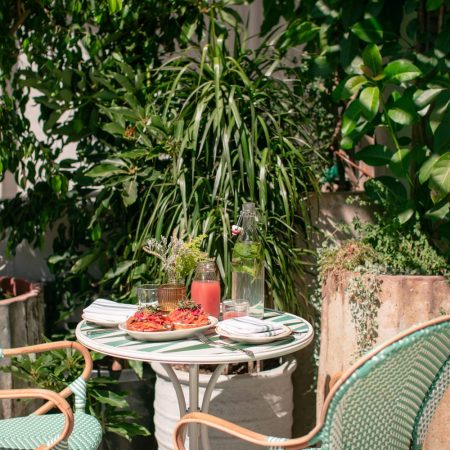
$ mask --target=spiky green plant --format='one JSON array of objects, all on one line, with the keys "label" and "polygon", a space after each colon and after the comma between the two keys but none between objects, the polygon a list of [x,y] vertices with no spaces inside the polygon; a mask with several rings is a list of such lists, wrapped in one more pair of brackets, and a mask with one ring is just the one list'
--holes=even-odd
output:
[{"label": "spiky green plant", "polygon": [[[112,121],[104,128],[117,138],[117,148],[113,158],[98,163],[87,172],[103,189],[97,204],[98,224],[102,216],[110,213],[101,201],[118,197],[113,189],[121,188],[122,199],[129,211],[139,205],[141,212],[139,219],[129,227],[134,245],[117,265],[123,269],[119,275],[128,274],[128,286],[143,275],[155,278],[158,274],[154,266],[142,259],[141,248],[147,237],[159,238],[177,232],[180,237],[207,234],[205,250],[216,258],[225,289],[225,295],[229,294],[231,275],[231,224],[236,221],[241,204],[245,201],[255,201],[259,208],[261,233],[264,241],[266,271],[269,290],[276,306],[298,312],[305,309],[296,290],[295,283],[303,273],[302,250],[298,243],[298,231],[306,232],[307,226],[306,196],[315,188],[315,177],[310,162],[311,149],[307,142],[306,110],[300,97],[294,93],[293,84],[299,80],[285,81],[281,70],[274,70],[280,63],[265,44],[254,51],[247,48],[236,33],[234,51],[212,28],[208,43],[202,47],[195,47],[176,55],[151,75],[153,88],[143,101],[131,88],[123,97],[127,102],[103,109]],[[115,73],[104,82],[114,83]]]}]

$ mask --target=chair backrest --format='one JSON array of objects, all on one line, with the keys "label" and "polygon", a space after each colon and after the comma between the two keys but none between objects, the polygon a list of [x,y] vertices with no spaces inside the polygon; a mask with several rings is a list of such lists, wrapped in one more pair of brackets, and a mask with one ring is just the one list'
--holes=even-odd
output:
[{"label": "chair backrest", "polygon": [[382,448],[404,450],[412,445],[416,448],[420,448],[432,416],[450,381],[450,315],[414,330],[373,351],[330,392],[331,396],[327,400],[323,426],[316,441],[320,439],[323,448],[330,450]]},{"label": "chair backrest", "polygon": [[413,441],[412,450],[421,450],[424,442],[429,426],[438,406],[450,384],[450,358],[447,358],[446,362],[439,371],[428,391],[426,396],[423,401],[415,422],[413,433]]}]

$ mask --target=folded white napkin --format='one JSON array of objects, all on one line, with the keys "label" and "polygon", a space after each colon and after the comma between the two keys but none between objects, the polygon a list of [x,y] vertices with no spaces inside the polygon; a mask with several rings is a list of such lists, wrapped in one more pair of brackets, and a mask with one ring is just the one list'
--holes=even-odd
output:
[{"label": "folded white napkin", "polygon": [[83,310],[83,318],[86,320],[90,320],[94,322],[99,321],[108,321],[120,323],[124,322],[137,311],[137,305],[127,304],[120,303],[105,299],[96,299],[95,301]]},{"label": "folded white napkin", "polygon": [[240,317],[229,319],[220,322],[219,328],[225,332],[232,335],[238,335],[250,337],[260,337],[275,336],[284,332],[285,330],[282,325],[247,316]]}]

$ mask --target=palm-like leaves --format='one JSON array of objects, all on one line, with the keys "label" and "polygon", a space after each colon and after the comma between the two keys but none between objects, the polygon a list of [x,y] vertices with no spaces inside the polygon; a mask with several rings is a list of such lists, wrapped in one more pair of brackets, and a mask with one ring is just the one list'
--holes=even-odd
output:
[{"label": "palm-like leaves", "polygon": [[[131,211],[134,202],[140,205],[141,215],[134,227],[134,254],[126,256],[132,263],[128,272],[129,284],[142,276],[142,269],[132,271],[144,257],[140,252],[141,243],[148,237],[169,236],[175,229],[181,236],[207,234],[207,251],[216,257],[225,288],[225,295],[229,294],[231,275],[231,225],[237,218],[240,206],[244,200],[256,202],[259,208],[265,246],[266,267],[269,290],[277,306],[299,312],[301,308],[294,282],[302,273],[302,251],[296,242],[297,231],[306,229],[307,219],[303,206],[308,192],[315,187],[315,178],[310,165],[309,155],[312,151],[306,143],[307,131],[304,108],[301,99],[295,95],[292,87],[281,79],[266,73],[275,61],[265,46],[253,52],[240,46],[237,55],[231,55],[220,38],[213,36],[210,43],[202,48],[193,48],[171,59],[153,74],[152,84],[157,87],[150,92],[144,105],[129,101],[127,106],[109,108],[106,112],[113,121],[104,128],[119,136],[124,130],[133,130],[133,150],[129,150],[114,162],[119,170],[124,163],[129,166],[125,174],[113,170],[103,186],[120,184],[124,187],[136,182],[136,195],[126,195],[123,200]],[[132,162],[125,157],[135,152]],[[95,176],[95,166],[89,174]]]}]

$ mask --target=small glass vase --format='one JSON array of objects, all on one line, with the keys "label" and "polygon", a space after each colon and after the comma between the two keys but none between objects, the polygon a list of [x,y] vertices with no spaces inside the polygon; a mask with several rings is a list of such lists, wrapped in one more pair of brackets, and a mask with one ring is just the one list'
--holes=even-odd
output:
[{"label": "small glass vase", "polygon": [[183,283],[173,282],[170,281],[166,284],[160,285],[158,288],[158,303],[161,311],[165,313],[169,313],[178,307],[178,302],[186,297],[186,287]]}]

